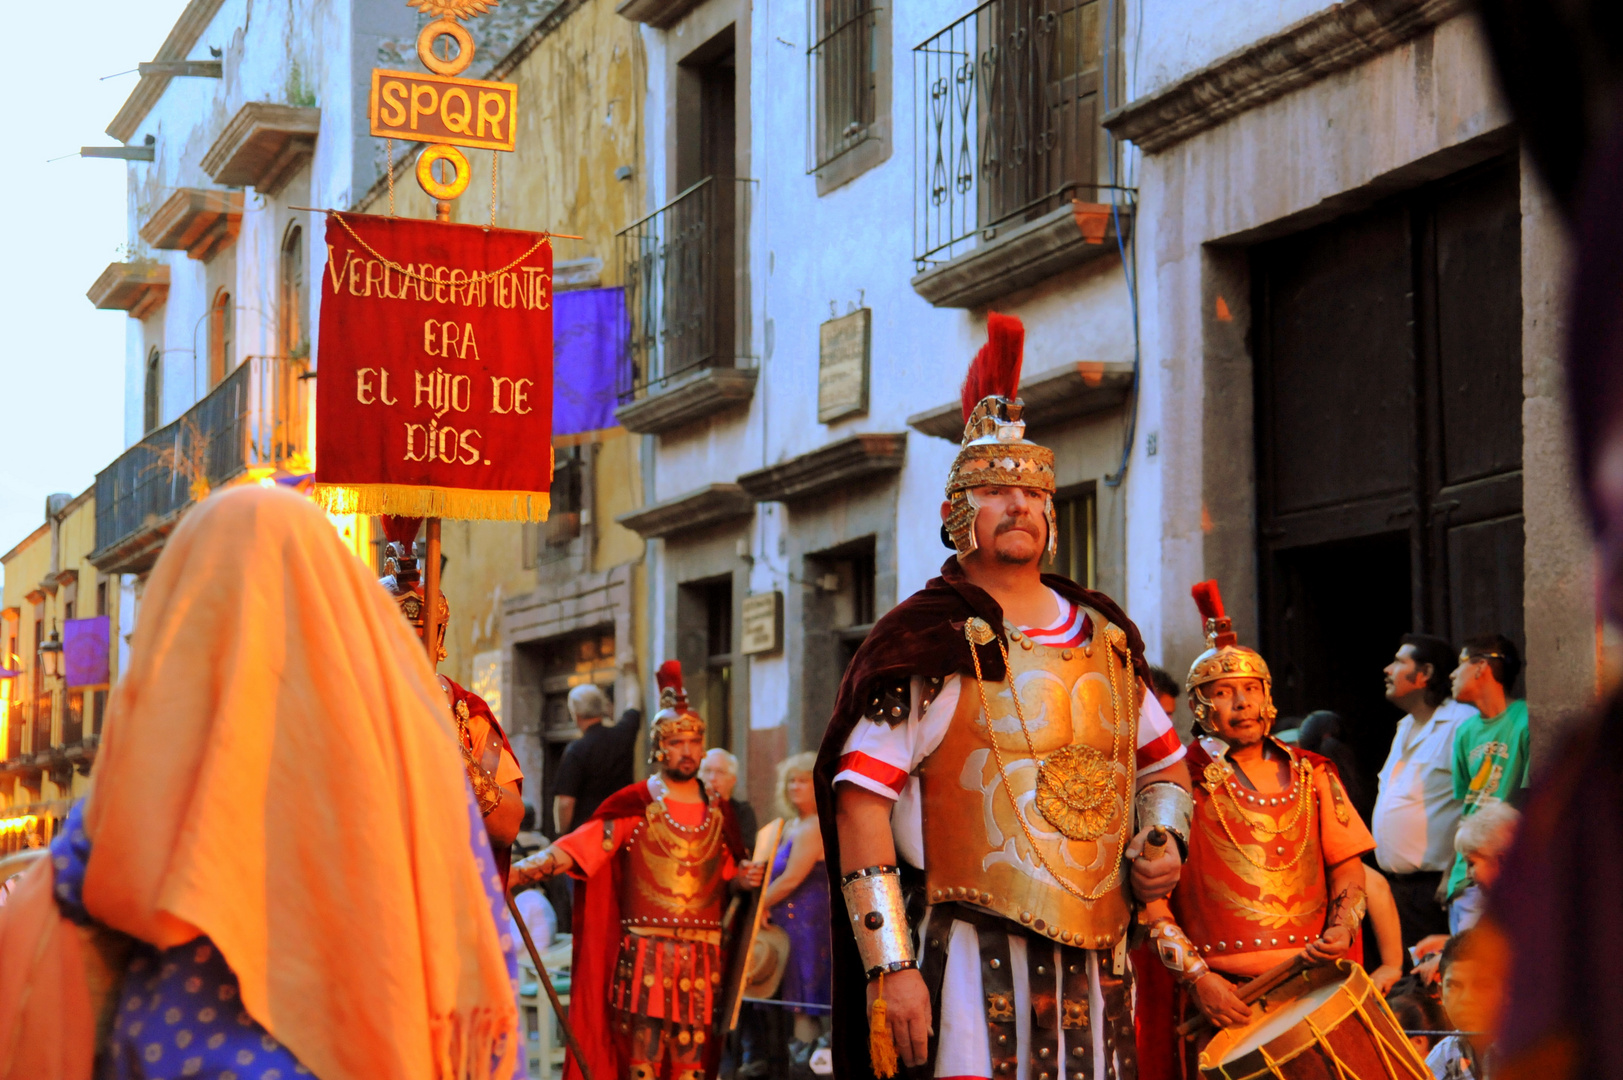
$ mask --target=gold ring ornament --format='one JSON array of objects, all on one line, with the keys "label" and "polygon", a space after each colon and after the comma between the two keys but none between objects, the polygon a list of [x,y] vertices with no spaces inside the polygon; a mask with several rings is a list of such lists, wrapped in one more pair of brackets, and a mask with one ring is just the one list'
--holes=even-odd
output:
[{"label": "gold ring ornament", "polygon": [[1018,396],[1024,334],[1021,320],[994,312],[988,314],[988,339],[971,364],[962,389],[962,406],[965,423],[960,450],[951,468],[945,490],[950,509],[943,530],[960,559],[978,549],[973,525],[979,509],[970,489],[985,486],[1012,486],[1036,490],[1045,496],[1044,515],[1048,529],[1047,552],[1052,560],[1057,549],[1057,531],[1052,497],[1056,489],[1053,450],[1025,439],[1023,404]]},{"label": "gold ring ornament", "polygon": [[857,870],[841,878],[841,889],[864,970],[869,980],[882,975],[917,967],[910,929],[906,917],[899,867],[892,865],[878,865]]},{"label": "gold ring ornament", "polygon": [[1160,781],[1147,784],[1135,797],[1136,830],[1140,832],[1148,828],[1157,827],[1172,834],[1178,841],[1181,851],[1186,854],[1194,806],[1192,794],[1180,785],[1169,781]]},{"label": "gold ring ornament", "polygon": [[1035,793],[1035,806],[1040,815],[1071,840],[1092,841],[1103,835],[1117,807],[1113,764],[1100,750],[1084,745],[1068,745],[1060,748],[1043,759],[1039,765]]},{"label": "gold ring ornament", "polygon": [[[471,178],[471,169],[466,156],[456,147],[446,144],[433,144],[423,150],[416,163],[416,177],[420,186],[431,198],[444,201],[454,200],[466,190]],[[444,160],[455,170],[455,178],[446,184],[435,179],[432,172],[433,163]]]},{"label": "gold ring ornament", "polygon": [[[417,51],[420,61],[433,73],[449,77],[458,75],[470,65],[474,56],[475,47],[470,32],[452,19],[441,17],[427,24],[419,33],[417,41]],[[432,45],[440,36],[448,36],[456,42],[458,52],[450,59],[442,59],[433,52]]]},{"label": "gold ring ornament", "polygon": [[1209,734],[1214,732],[1208,717],[1212,707],[1201,689],[1208,684],[1224,679],[1256,678],[1262,682],[1265,693],[1260,718],[1270,728],[1278,713],[1271,696],[1271,675],[1265,660],[1255,650],[1240,646],[1230,618],[1226,615],[1217,581],[1211,580],[1193,585],[1191,593],[1203,617],[1208,649],[1199,655],[1191,666],[1185,686],[1192,712],[1200,726]]}]

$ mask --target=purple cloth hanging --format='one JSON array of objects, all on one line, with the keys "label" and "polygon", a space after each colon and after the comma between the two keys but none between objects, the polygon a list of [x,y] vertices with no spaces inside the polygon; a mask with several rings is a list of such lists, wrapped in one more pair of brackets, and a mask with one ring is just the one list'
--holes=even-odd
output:
[{"label": "purple cloth hanging", "polygon": [[110,681],[109,649],[110,645],[110,621],[107,615],[68,620],[63,625],[63,656],[65,663],[66,684],[70,688],[107,685]]},{"label": "purple cloth hanging", "polygon": [[628,336],[628,324],[622,287],[559,291],[554,296],[554,370],[553,437],[576,436],[616,427],[616,373]]}]

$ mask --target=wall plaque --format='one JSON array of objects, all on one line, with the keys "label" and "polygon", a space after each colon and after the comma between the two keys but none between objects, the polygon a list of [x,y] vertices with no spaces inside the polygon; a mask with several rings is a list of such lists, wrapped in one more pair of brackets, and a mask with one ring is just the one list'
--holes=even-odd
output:
[{"label": "wall plaque", "polygon": [[742,601],[742,636],[741,653],[751,655],[775,652],[781,647],[782,613],[782,593],[778,591],[748,595]]},{"label": "wall plaque", "polygon": [[825,423],[867,413],[868,409],[871,326],[871,309],[860,308],[850,314],[824,322],[820,327],[818,420]]}]

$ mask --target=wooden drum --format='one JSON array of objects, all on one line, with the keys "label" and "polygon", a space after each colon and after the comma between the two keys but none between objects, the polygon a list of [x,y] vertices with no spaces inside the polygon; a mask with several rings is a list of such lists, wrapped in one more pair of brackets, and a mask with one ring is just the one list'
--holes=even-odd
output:
[{"label": "wooden drum", "polygon": [[1433,1080],[1431,1075],[1363,968],[1343,960],[1306,970],[1257,1001],[1250,1024],[1219,1031],[1199,1055],[1201,1073],[1210,1080]]}]

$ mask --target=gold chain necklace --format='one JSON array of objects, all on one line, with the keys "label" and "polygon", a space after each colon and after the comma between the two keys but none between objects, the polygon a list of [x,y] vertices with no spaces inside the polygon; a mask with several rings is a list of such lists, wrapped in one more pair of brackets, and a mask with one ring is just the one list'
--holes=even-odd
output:
[{"label": "gold chain necklace", "polygon": [[[1028,822],[1014,798],[1001,748],[998,742],[985,696],[981,666],[973,634],[975,619],[965,623],[965,635],[970,647],[982,710],[1004,789],[1036,860],[1066,891],[1087,902],[1096,901],[1108,893],[1118,881],[1123,860],[1119,855],[1110,874],[1095,892],[1086,892],[1055,871],[1043,854]],[[1122,726],[1116,681],[1114,647],[1106,640],[1107,681],[1110,687],[1114,732],[1112,742],[1112,761],[1119,760],[1119,744]],[[1021,705],[1018,689],[1010,678],[1010,689],[1017,718],[1031,757],[1040,767],[1041,761],[1034,749]],[[1122,825],[1120,831],[1118,852],[1125,852],[1130,836],[1130,822],[1127,812],[1127,801],[1124,794],[1120,814]],[[1006,678],[1012,675],[1007,648],[999,638],[998,645],[1004,661]],[[1129,785],[1133,782],[1130,775],[1125,782]]]},{"label": "gold chain necklace", "polygon": [[1295,805],[1282,823],[1276,827],[1249,815],[1240,800],[1235,774],[1239,770],[1230,762],[1230,775],[1222,786],[1232,800],[1241,819],[1253,832],[1271,836],[1281,835],[1292,830],[1306,809],[1310,767],[1303,759],[1292,763],[1291,774],[1295,788],[1294,797]]},{"label": "gold chain necklace", "polygon": [[[1249,854],[1239,840],[1222,812],[1219,800],[1214,793],[1212,800],[1213,811],[1225,833],[1238,852],[1250,865],[1267,872],[1281,872],[1291,869],[1302,859],[1313,836],[1311,798],[1309,787],[1311,766],[1303,759],[1292,768],[1297,772],[1297,780],[1301,788],[1298,805],[1298,818],[1305,814],[1306,820],[1301,839],[1295,853],[1288,862],[1275,866],[1267,864],[1265,846],[1263,861],[1259,862]],[[1242,820],[1250,824],[1242,812]]]}]

